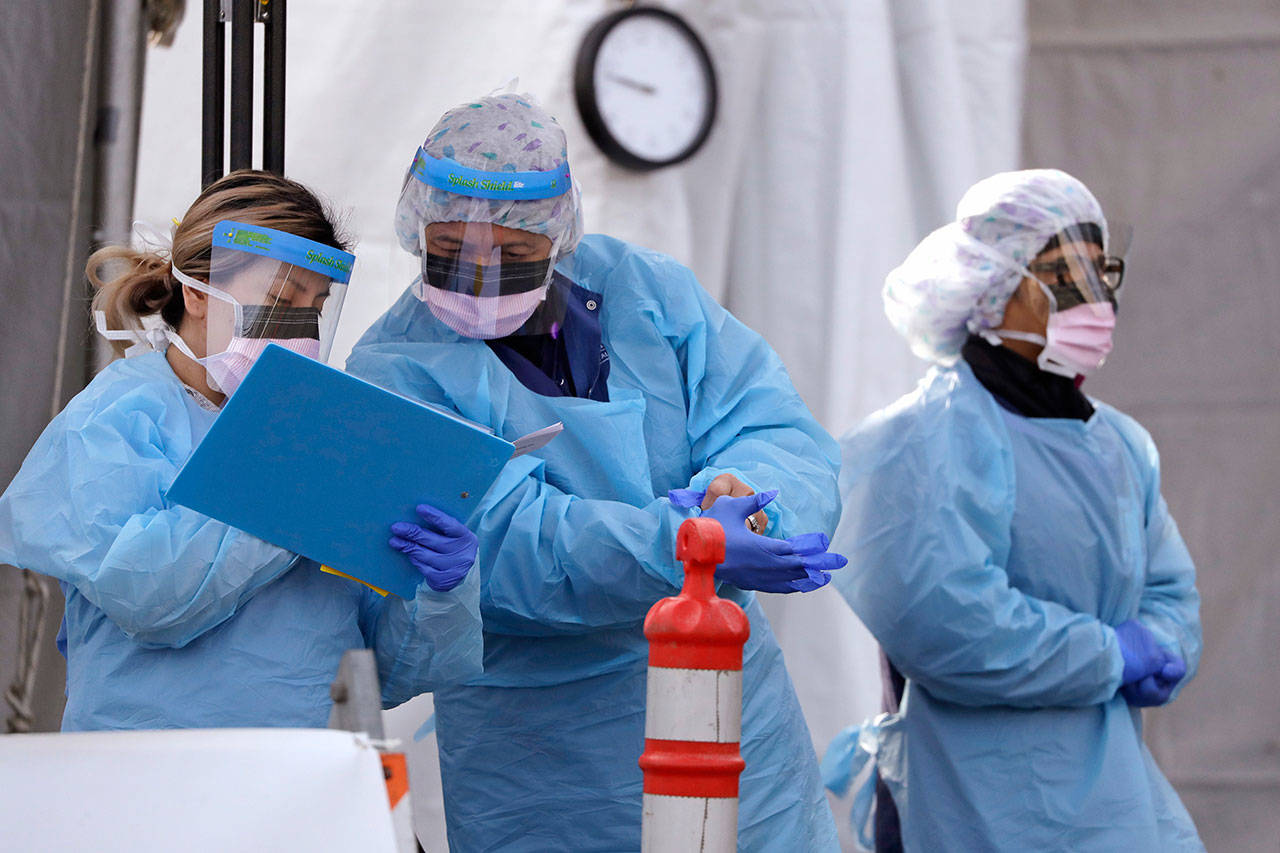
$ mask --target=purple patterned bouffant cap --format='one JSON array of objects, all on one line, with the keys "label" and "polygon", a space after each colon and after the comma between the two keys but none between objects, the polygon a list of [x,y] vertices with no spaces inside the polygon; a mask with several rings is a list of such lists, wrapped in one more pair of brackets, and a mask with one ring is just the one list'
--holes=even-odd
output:
[{"label": "purple patterned bouffant cap", "polygon": [[[466,103],[447,111],[432,129],[421,146],[429,156],[451,159],[466,167],[491,172],[548,171],[567,162],[566,136],[558,123],[527,94],[497,94]],[[407,173],[396,211],[396,231],[401,247],[416,255],[421,254],[420,235],[425,225],[436,222],[486,222],[548,236],[556,247],[557,259],[574,251],[583,233],[580,193],[575,179],[569,192],[549,199],[513,200],[475,198],[428,186]]]},{"label": "purple patterned bouffant cap", "polygon": [[1069,226],[1092,222],[1101,228],[1105,246],[1108,239],[1106,219],[1097,200],[1081,181],[1055,168],[1000,173],[979,182],[967,191],[957,206],[956,220],[930,233],[886,279],[883,294],[886,314],[894,328],[907,339],[913,352],[921,358],[946,364],[954,363],[967,336],[999,326],[1007,303],[1027,272],[1026,268],[1049,240]]}]

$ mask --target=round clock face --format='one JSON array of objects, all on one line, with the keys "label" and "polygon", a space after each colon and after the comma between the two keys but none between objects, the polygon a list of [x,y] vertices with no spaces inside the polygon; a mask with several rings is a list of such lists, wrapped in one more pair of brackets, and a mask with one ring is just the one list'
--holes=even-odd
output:
[{"label": "round clock face", "polygon": [[707,52],[695,34],[678,18],[662,10],[643,8],[621,12],[603,20],[588,34],[578,58],[577,91],[579,106],[589,133],[607,155],[632,168],[649,169],[678,162],[695,153],[709,133],[716,107],[715,77]]}]

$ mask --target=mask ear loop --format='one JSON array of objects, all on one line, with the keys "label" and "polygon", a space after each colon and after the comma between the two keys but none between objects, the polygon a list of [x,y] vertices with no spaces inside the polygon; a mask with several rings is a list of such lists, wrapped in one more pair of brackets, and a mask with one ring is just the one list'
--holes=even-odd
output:
[{"label": "mask ear loop", "polygon": [[123,355],[128,358],[154,351],[163,351],[167,342],[170,330],[161,320],[159,325],[147,326],[145,322],[141,329],[112,330],[107,328],[105,312],[96,309],[93,313],[97,333],[105,339],[111,341],[132,341],[132,345],[125,349]]},{"label": "mask ear loop", "polygon": [[[997,346],[1002,344],[1004,339],[1011,339],[1024,341],[1044,347],[1048,345],[1047,337],[1035,333],[997,328],[982,331],[981,335],[987,342]],[[1048,286],[1026,267],[1019,268],[1026,278],[1030,278],[1038,285],[1048,301],[1050,316],[1057,311],[1057,302]],[[1017,298],[1016,290],[1012,298]]]}]

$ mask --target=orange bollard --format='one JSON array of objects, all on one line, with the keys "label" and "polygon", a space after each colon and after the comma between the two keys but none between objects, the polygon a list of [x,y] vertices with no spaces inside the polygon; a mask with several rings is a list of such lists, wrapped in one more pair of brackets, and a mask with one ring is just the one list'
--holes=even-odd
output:
[{"label": "orange bollard", "polygon": [[742,651],[750,632],[749,620],[737,603],[715,596],[714,569],[725,558],[724,531],[714,519],[697,518],[685,521],[678,530],[676,556],[685,564],[685,581],[680,595],[659,600],[649,611],[643,628],[650,645],[646,704],[645,749],[638,762],[644,772],[642,834],[642,850],[666,853],[736,850],[739,776],[745,765],[739,750],[742,702]]}]

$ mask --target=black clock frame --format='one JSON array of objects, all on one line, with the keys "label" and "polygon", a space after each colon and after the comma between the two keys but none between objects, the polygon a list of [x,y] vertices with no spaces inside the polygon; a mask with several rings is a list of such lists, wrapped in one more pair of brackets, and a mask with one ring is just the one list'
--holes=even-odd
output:
[{"label": "black clock frame", "polygon": [[[715,121],[718,105],[718,87],[714,66],[703,42],[692,28],[679,16],[662,9],[643,7],[620,10],[604,17],[587,32],[579,48],[574,65],[574,82],[576,103],[585,128],[593,141],[605,155],[619,165],[637,171],[650,171],[683,162],[698,151],[709,136]],[[637,154],[627,148],[610,132],[597,104],[594,71],[600,49],[609,32],[622,21],[633,16],[643,16],[660,18],[684,33],[694,47],[709,83],[709,108],[703,120],[703,125],[688,146],[671,158],[655,161]]]}]

